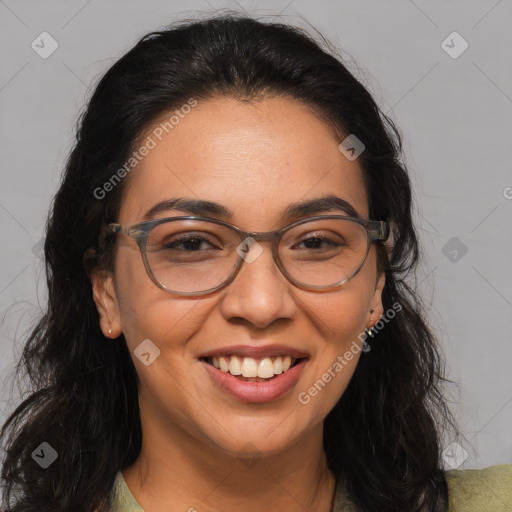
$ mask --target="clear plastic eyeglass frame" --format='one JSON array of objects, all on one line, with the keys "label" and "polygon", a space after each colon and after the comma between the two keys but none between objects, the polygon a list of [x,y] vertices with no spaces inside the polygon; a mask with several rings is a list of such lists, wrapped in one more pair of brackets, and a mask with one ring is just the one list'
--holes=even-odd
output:
[{"label": "clear plastic eyeglass frame", "polygon": [[[219,220],[205,217],[189,216],[172,217],[147,221],[131,226],[126,226],[115,223],[105,224],[100,235],[100,247],[107,235],[119,233],[133,238],[138,244],[146,271],[151,280],[161,289],[172,294],[183,296],[199,296],[212,293],[225,287],[235,279],[245,259],[239,255],[232,272],[225,281],[213,288],[197,292],[178,292],[170,289],[156,279],[151,269],[147,256],[147,243],[151,230],[161,224],[169,222],[187,220],[197,220],[221,225],[230,229],[238,234],[241,243],[246,239],[250,237],[259,242],[270,242],[272,246],[272,255],[279,269],[289,282],[299,288],[312,291],[327,291],[340,287],[355,276],[363,266],[373,242],[378,241],[386,241],[389,236],[389,224],[384,221],[369,220],[364,218],[336,215],[324,215],[311,217],[297,221],[281,229],[269,232],[252,232],[243,230],[229,223]],[[278,251],[278,246],[281,239],[288,230],[301,224],[322,219],[341,219],[357,223],[363,227],[367,234],[367,247],[364,257],[359,265],[352,274],[340,281],[331,285],[323,286],[306,285],[292,277],[286,270],[280,258]]]}]

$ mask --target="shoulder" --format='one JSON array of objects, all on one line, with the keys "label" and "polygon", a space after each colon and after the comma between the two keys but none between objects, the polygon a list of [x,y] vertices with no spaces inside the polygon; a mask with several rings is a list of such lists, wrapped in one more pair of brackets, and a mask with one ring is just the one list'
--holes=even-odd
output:
[{"label": "shoulder", "polygon": [[449,512],[508,512],[512,510],[512,465],[499,465],[477,470],[460,470],[446,471],[445,475],[448,487],[449,499]]}]

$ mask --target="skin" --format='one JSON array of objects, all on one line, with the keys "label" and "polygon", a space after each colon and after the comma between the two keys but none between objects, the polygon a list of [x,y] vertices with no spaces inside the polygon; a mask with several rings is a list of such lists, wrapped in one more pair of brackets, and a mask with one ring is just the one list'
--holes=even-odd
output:
[{"label": "skin", "polygon": [[[262,242],[263,252],[253,263],[245,263],[234,281],[224,289],[203,297],[177,297],[158,288],[147,276],[136,241],[119,234],[114,276],[97,271],[93,276],[93,290],[103,332],[111,339],[124,334],[140,379],[139,398],[143,436],[141,456],[122,473],[133,495],[145,510],[191,510],[210,511],[311,510],[329,512],[335,489],[335,476],[328,470],[322,444],[323,422],[348,385],[358,362],[360,351],[307,406],[297,401],[298,392],[306,391],[348,349],[359,333],[374,325],[383,313],[381,298],[385,275],[377,273],[376,249],[372,247],[361,271],[342,288],[324,294],[300,289],[287,282],[274,264],[269,246]],[[249,104],[225,97],[201,101],[139,164],[126,184],[118,222],[127,226],[141,222],[146,211],[160,201],[176,196],[211,200],[229,207],[236,215],[228,221],[245,230],[268,231],[282,227],[281,213],[290,203],[334,194],[348,201],[362,217],[368,218],[368,201],[358,160],[351,162],[338,151],[339,141],[309,107],[287,97],[269,97]],[[296,387],[275,401],[259,404],[244,403],[217,388],[197,358],[209,349],[246,344],[284,343],[311,354]],[[159,358],[146,367],[132,353],[144,339],[150,339],[161,351]],[[188,213],[171,212],[159,214],[160,218]]]}]

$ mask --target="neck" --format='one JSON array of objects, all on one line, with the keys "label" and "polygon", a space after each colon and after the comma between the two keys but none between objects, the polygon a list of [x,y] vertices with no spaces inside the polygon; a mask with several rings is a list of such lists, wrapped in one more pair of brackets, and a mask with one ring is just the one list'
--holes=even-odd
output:
[{"label": "neck", "polygon": [[335,477],[328,468],[322,442],[322,423],[279,453],[261,453],[255,444],[247,443],[241,451],[249,453],[247,457],[224,450],[196,434],[190,433],[174,424],[160,428],[158,422],[142,422],[143,440],[140,455],[134,464],[123,470],[123,475],[132,494],[144,509],[149,512],[167,509],[172,504],[173,510],[189,510],[237,512],[242,509],[248,512],[267,510],[292,511],[301,510],[330,511],[335,489]]}]

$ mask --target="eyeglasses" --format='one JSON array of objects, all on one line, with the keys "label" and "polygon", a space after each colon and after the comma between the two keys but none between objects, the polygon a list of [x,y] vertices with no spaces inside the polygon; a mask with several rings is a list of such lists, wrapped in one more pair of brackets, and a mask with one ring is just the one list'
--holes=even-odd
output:
[{"label": "eyeglasses", "polygon": [[305,290],[320,291],[338,288],[355,276],[362,267],[373,241],[386,241],[390,233],[388,222],[336,215],[312,217],[295,222],[279,230],[268,232],[248,232],[226,222],[209,218],[190,216],[175,217],[153,220],[130,226],[113,223],[104,226],[101,238],[110,233],[120,233],[134,239],[138,244],[148,276],[160,288],[170,293],[185,296],[200,296],[219,290],[234,280],[244,261],[250,263],[257,258],[263,249],[257,242],[270,242],[274,259],[280,271],[294,285]]}]

